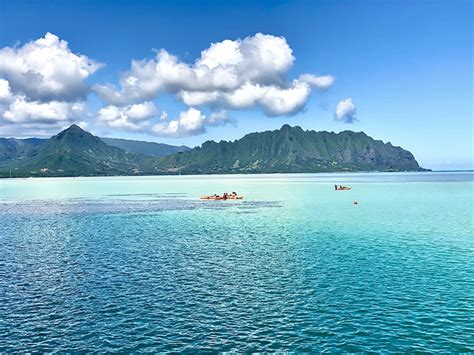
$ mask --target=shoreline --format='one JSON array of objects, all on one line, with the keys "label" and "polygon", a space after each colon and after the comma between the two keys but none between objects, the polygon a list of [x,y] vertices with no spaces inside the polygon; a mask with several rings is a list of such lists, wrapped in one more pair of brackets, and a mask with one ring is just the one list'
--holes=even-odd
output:
[{"label": "shoreline", "polygon": [[408,176],[434,176],[438,174],[474,174],[474,170],[462,170],[440,171],[411,171],[389,172],[380,171],[340,172],[299,173],[274,173],[220,174],[187,174],[137,175],[104,175],[82,176],[47,176],[25,177],[0,177],[0,182],[5,181],[19,181],[34,180],[36,181],[61,179],[73,180],[77,179],[83,180],[91,178],[96,179],[125,179],[129,180],[137,178],[148,179],[158,178],[163,179],[170,178],[193,179],[206,178],[211,179],[230,178],[240,178],[244,180],[254,178],[277,178],[294,177],[309,178],[313,177],[322,178],[329,178],[333,177],[339,181],[341,177],[353,177],[376,176],[385,177]]},{"label": "shoreline", "polygon": [[188,173],[180,174],[176,173],[156,174],[137,174],[131,175],[127,174],[119,175],[121,174],[113,175],[49,175],[25,176],[0,176],[0,180],[19,179],[32,179],[55,178],[74,178],[97,177],[141,177],[184,176],[238,176],[261,175],[303,175],[326,174],[397,174],[402,173],[406,174],[415,173],[449,172],[474,172],[474,170],[457,170],[439,171],[428,169],[424,169],[420,170],[394,171],[343,171],[321,172],[243,172],[239,172],[231,173],[227,172],[223,173],[218,172],[214,173],[210,172],[206,173]]},{"label": "shoreline", "polygon": [[443,172],[465,172],[474,171],[474,170],[440,170],[440,171],[429,169],[421,168],[418,170],[409,170],[391,171],[385,170],[379,171],[373,170],[363,171],[365,170],[357,171],[330,171],[308,172],[229,172],[225,172],[185,173],[141,174],[92,175],[58,175],[43,173],[43,175],[32,175],[16,176],[0,175],[0,179],[18,179],[41,178],[59,178],[90,177],[129,177],[152,176],[188,176],[225,175],[233,176],[260,175],[296,174],[308,175],[311,174],[357,174],[384,173],[388,174],[407,173]]}]

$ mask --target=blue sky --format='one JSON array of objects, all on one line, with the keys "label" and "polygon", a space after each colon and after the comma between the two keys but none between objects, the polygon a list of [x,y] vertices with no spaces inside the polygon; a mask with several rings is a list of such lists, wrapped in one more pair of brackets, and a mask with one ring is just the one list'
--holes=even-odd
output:
[{"label": "blue sky", "polygon": [[[11,93],[10,106],[14,100],[24,100],[14,109],[4,103],[3,114],[8,113],[0,125],[1,135],[36,135],[46,135],[68,122],[47,117],[31,123],[31,113],[53,108],[71,113],[71,105],[81,103],[81,111],[74,111],[74,120],[87,124],[86,128],[97,134],[194,146],[206,140],[236,139],[249,132],[278,128],[283,124],[299,125],[306,129],[337,131],[347,130],[363,131],[375,138],[389,141],[412,151],[422,166],[435,169],[464,169],[473,167],[473,6],[471,1],[230,1],[11,1],[0,0],[0,48],[8,48],[18,56],[23,55],[22,47],[45,36],[48,32],[69,43],[67,49],[74,55],[83,55],[98,64],[83,80],[89,89],[113,83],[115,88],[98,95],[99,89],[91,89],[85,93],[78,89],[77,78],[67,77],[75,94],[53,92],[25,94],[21,91],[21,82],[15,82],[14,69],[4,69],[3,76],[9,83]],[[304,81],[300,75],[308,73],[317,78],[329,75],[336,80],[328,87],[317,83],[301,84],[310,94],[296,103],[288,102],[278,113],[272,108],[274,100],[259,99],[255,105],[217,104],[189,105],[177,98],[178,90],[190,90],[187,84],[170,84],[165,88],[131,98],[129,92],[117,102],[110,98],[124,88],[118,82],[131,71],[131,60],[154,59],[159,48],[177,57],[179,63],[191,66],[211,44],[229,40],[238,44],[255,43],[257,33],[271,36],[266,39],[283,38],[293,57],[291,65],[277,73],[258,73],[258,85],[287,90]],[[125,124],[127,108],[146,101],[152,102],[150,119],[130,128]],[[173,131],[169,121],[183,119],[180,124],[199,122],[199,126]],[[335,119],[336,105],[349,97],[353,106],[343,106],[339,119]],[[113,121],[110,115],[118,112],[121,118]],[[115,110],[99,111],[112,104]],[[253,69],[266,71],[252,62]],[[161,125],[156,129],[150,129],[155,124]],[[0,79],[2,67],[0,53]]]}]

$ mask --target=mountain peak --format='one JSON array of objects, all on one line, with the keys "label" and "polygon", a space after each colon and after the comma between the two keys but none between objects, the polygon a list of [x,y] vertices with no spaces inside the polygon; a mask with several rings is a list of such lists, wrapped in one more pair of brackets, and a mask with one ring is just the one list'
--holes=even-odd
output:
[{"label": "mountain peak", "polygon": [[87,132],[84,130],[79,126],[75,124],[70,125],[67,129],[63,130],[64,133],[64,131],[69,131],[74,132],[74,131],[81,132]]},{"label": "mountain peak", "polygon": [[72,125],[60,132],[56,135],[51,137],[46,143],[46,145],[54,145],[58,144],[68,146],[71,148],[83,147],[91,144],[96,145],[102,143],[99,138],[84,130],[77,125],[73,123]]},{"label": "mountain peak", "polygon": [[303,130],[300,126],[296,125],[297,126],[292,126],[288,124],[284,124],[280,129],[282,131],[303,131]]},{"label": "mountain peak", "polygon": [[72,125],[57,134],[58,135],[53,136],[53,138],[61,139],[65,137],[78,136],[83,136],[92,137],[94,136],[90,133],[84,130],[76,124],[72,124]]}]

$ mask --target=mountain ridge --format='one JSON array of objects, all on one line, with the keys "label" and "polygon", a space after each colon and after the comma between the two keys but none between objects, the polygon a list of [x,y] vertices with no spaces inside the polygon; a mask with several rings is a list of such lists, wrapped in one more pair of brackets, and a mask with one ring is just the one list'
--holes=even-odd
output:
[{"label": "mountain ridge", "polygon": [[[375,140],[363,132],[344,131],[337,133],[333,132],[305,130],[298,126],[292,127],[287,124],[276,130],[250,133],[233,141],[206,141],[201,146],[158,157],[127,151],[116,146],[106,144],[107,140],[97,137],[75,125],[69,127],[41,143],[35,139],[24,144],[28,148],[13,150],[12,158],[2,160],[2,155],[7,150],[5,140],[0,141],[0,177],[8,177],[12,170],[14,176],[82,176],[135,175],[245,173],[293,173],[379,171],[423,171],[410,151],[379,140]],[[21,141],[11,145],[22,146]],[[141,141],[131,141],[134,144]],[[179,149],[183,147],[170,146]]]},{"label": "mountain ridge", "polygon": [[185,151],[192,149],[184,145],[177,146],[161,143],[144,141],[124,139],[120,138],[115,138],[99,137],[102,141],[109,145],[119,148],[132,153],[139,153],[147,156],[151,156],[158,157]]},{"label": "mountain ridge", "polygon": [[[105,144],[122,149],[131,153],[139,153],[148,156],[153,156],[157,157],[175,153],[182,151],[190,150],[191,148],[184,145],[176,146],[162,143],[145,141],[134,140],[119,138],[99,137]],[[5,160],[13,158],[20,154],[23,149],[32,149],[34,146],[39,147],[42,143],[46,142],[49,138],[4,138],[0,137],[0,164]]]},{"label": "mountain ridge", "polygon": [[163,157],[155,170],[160,173],[226,173],[321,172],[344,171],[405,171],[422,170],[411,153],[400,147],[379,140],[375,140],[363,132],[344,131],[337,133],[333,132],[305,130],[298,126],[292,127],[286,124],[278,130],[250,133],[235,141],[206,141],[201,146],[180,154]]},{"label": "mountain ridge", "polygon": [[13,164],[13,168],[27,175],[28,171],[33,174],[32,172],[39,173],[46,169],[51,174],[59,176],[74,176],[81,175],[85,172],[89,175],[117,175],[132,174],[140,170],[140,163],[143,159],[141,156],[126,152],[118,148],[107,145],[101,139],[82,129],[76,125],[71,126],[48,139],[41,145],[36,155],[31,159]]}]

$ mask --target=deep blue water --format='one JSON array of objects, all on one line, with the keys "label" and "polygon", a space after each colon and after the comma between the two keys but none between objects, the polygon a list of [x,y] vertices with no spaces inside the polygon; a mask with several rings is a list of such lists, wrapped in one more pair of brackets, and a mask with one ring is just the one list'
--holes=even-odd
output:
[{"label": "deep blue water", "polygon": [[[0,180],[0,352],[154,351],[309,351],[394,351],[463,352],[474,351],[474,240],[473,173],[422,173],[418,174],[350,174],[110,178]],[[197,196],[234,190],[245,195],[245,201],[199,201]],[[334,183],[351,184],[352,191],[334,192]]]}]

